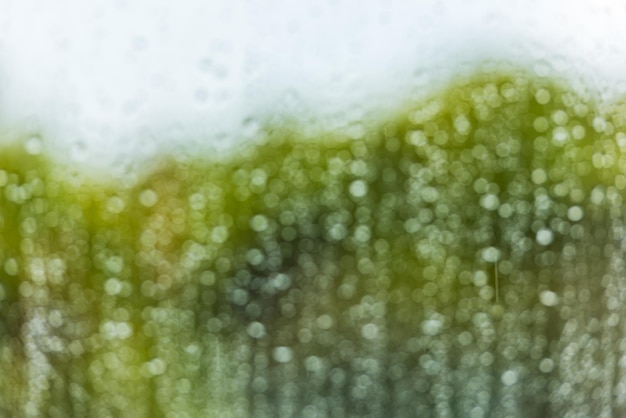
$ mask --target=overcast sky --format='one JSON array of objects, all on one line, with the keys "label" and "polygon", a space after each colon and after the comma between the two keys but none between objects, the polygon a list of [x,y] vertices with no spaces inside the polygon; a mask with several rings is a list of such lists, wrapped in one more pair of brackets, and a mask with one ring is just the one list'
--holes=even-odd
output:
[{"label": "overcast sky", "polygon": [[612,85],[626,78],[626,3],[617,1],[473,1],[305,0],[301,1],[257,0],[128,0],[0,0],[0,122],[4,129],[41,130],[75,160],[105,166],[123,155],[150,154],[162,140],[169,143],[205,141],[228,146],[254,131],[254,120],[285,113],[331,120],[357,118],[368,111],[388,107],[413,93],[428,90],[434,80],[453,73],[460,64],[488,58],[530,63],[538,71],[580,69]]}]

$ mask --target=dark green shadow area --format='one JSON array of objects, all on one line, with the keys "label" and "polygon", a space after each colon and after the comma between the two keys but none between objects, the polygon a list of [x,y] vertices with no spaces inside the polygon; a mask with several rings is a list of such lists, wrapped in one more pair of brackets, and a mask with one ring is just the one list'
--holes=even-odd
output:
[{"label": "dark green shadow area", "polygon": [[236,148],[228,158],[163,156],[134,183],[99,183],[17,143],[0,149],[0,416],[176,417],[411,416],[618,416],[626,414],[626,376],[621,359],[626,354],[624,252],[624,190],[626,186],[626,122],[619,106],[601,107],[560,81],[533,77],[522,71],[477,74],[457,82],[428,99],[399,110],[398,116],[351,136],[332,132],[304,140],[296,127],[268,126],[264,142]]}]

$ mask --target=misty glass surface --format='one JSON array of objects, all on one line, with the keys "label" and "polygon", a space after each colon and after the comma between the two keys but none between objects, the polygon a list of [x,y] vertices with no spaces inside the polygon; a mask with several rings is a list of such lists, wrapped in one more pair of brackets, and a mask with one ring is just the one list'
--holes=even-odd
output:
[{"label": "misty glass surface", "polygon": [[490,2],[252,2],[57,2],[0,0],[5,11],[0,20],[0,415],[12,417],[609,417],[626,415],[625,241],[626,127],[623,76],[625,10],[609,3],[559,2],[494,4]]}]

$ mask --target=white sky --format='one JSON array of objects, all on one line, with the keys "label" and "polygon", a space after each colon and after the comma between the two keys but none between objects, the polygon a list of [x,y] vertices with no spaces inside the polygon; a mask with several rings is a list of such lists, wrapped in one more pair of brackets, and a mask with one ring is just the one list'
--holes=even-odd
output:
[{"label": "white sky", "polygon": [[332,120],[358,118],[368,111],[396,105],[415,91],[427,91],[434,81],[453,73],[459,64],[490,58],[503,58],[560,71],[587,71],[591,82],[599,80],[613,86],[626,80],[626,1],[495,1],[283,0],[0,0],[0,122],[4,130],[43,131],[47,139],[60,146],[63,154],[91,166],[106,166],[125,156],[149,155],[161,142],[192,145],[201,140],[227,146],[245,137],[252,127],[246,120],[283,113]]}]

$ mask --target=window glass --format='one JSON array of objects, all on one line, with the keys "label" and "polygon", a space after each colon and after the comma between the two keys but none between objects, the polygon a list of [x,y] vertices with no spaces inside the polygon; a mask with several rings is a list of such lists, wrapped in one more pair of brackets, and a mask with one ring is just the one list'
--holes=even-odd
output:
[{"label": "window glass", "polygon": [[624,77],[626,9],[615,2],[367,1],[81,1],[0,0],[0,301],[0,416],[238,417],[453,416],[626,416],[625,248],[626,114]]}]

